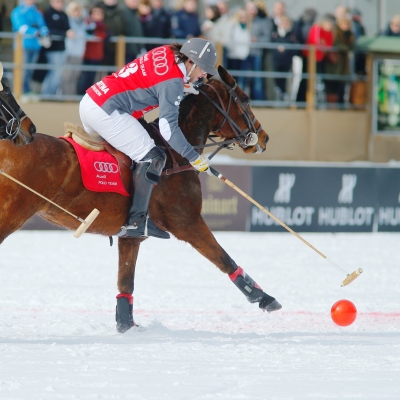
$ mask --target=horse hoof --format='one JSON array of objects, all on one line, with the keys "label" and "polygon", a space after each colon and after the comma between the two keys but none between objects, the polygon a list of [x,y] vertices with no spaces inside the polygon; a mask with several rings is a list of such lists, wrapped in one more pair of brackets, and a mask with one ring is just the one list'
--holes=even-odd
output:
[{"label": "horse hoof", "polygon": [[282,306],[275,298],[271,298],[269,295],[268,297],[264,297],[259,303],[259,308],[263,310],[264,312],[266,311],[269,313],[276,311],[282,308]]},{"label": "horse hoof", "polygon": [[122,323],[118,322],[116,325],[116,328],[119,333],[124,333],[133,327],[138,327],[138,326],[133,320],[133,323]]}]

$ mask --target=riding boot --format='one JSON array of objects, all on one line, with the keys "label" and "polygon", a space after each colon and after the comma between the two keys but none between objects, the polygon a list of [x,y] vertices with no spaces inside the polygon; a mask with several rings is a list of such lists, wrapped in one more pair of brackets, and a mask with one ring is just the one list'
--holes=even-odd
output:
[{"label": "riding boot", "polygon": [[130,208],[126,225],[122,227],[120,232],[116,235],[122,238],[144,238],[150,236],[165,239],[170,239],[170,234],[158,228],[148,216],[148,208],[151,194],[154,186],[159,180],[166,160],[166,156],[163,150],[158,147],[153,147],[136,165],[132,174],[132,188]]}]

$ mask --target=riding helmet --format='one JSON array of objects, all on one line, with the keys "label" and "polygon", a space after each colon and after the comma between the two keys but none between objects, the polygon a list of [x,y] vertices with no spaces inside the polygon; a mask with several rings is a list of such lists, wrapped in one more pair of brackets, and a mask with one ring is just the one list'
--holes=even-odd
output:
[{"label": "riding helmet", "polygon": [[216,70],[215,66],[217,59],[217,52],[213,44],[206,40],[199,38],[191,38],[184,43],[181,48],[180,52],[186,56],[204,71],[211,75],[218,75],[218,71]]}]

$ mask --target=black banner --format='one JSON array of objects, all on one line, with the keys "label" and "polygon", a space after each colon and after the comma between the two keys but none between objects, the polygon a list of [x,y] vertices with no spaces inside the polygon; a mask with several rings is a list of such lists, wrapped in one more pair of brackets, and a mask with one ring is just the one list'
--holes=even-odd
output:
[{"label": "black banner", "polygon": [[[239,194],[221,180],[205,173],[200,173],[200,177],[202,188],[202,196],[203,200],[202,209],[202,215],[210,230],[228,231],[247,231],[246,223],[249,206],[249,201]],[[247,193],[250,193],[251,171],[251,167],[247,166],[224,166],[214,167],[230,180],[234,181],[238,187]]]},{"label": "black banner", "polygon": [[387,231],[389,232],[400,231],[400,169],[385,168],[377,169],[377,176],[379,200],[379,204],[377,213],[378,227],[378,231]]}]

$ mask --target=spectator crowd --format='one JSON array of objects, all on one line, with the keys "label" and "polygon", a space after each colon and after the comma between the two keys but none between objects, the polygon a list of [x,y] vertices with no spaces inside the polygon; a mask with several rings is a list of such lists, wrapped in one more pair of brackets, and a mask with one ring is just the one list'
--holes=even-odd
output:
[{"label": "spectator crowd", "polygon": [[[276,1],[271,11],[267,10],[265,3],[260,0],[249,0],[241,7],[229,7],[229,2],[222,0],[210,5],[206,3],[204,10],[200,11],[197,0],[184,0],[176,11],[165,7],[162,0],[124,0],[122,4],[116,0],[101,0],[86,9],[79,1],[50,0],[47,9],[40,10],[35,0],[21,0],[19,5],[11,11],[12,30],[23,34],[24,63],[47,63],[47,70],[34,70],[28,67],[24,71],[23,91],[27,94],[40,91],[41,95],[82,95],[102,74],[89,67],[102,65],[111,66],[115,64],[116,44],[108,39],[121,35],[132,37],[160,39],[160,43],[126,43],[126,62],[131,61],[145,52],[162,44],[162,39],[187,39],[193,37],[202,37],[223,46],[223,64],[232,71],[240,86],[246,90],[253,100],[289,100],[305,102],[306,84],[304,80],[287,79],[284,74],[293,71],[294,76],[306,72],[310,55],[309,50],[290,45],[317,45],[316,58],[317,72],[331,75],[365,74],[365,54],[355,53],[354,58],[350,57],[357,38],[366,34],[360,10],[338,6],[332,14],[319,15],[314,8],[306,8],[298,20],[293,20],[288,13],[284,1]],[[323,80],[327,102],[344,103],[346,94],[346,81],[331,78]],[[400,37],[400,15],[394,15],[382,35]],[[275,78],[265,78],[256,74],[250,77],[239,75],[237,71],[273,71],[277,73]],[[83,71],[78,67],[84,65]]]}]

